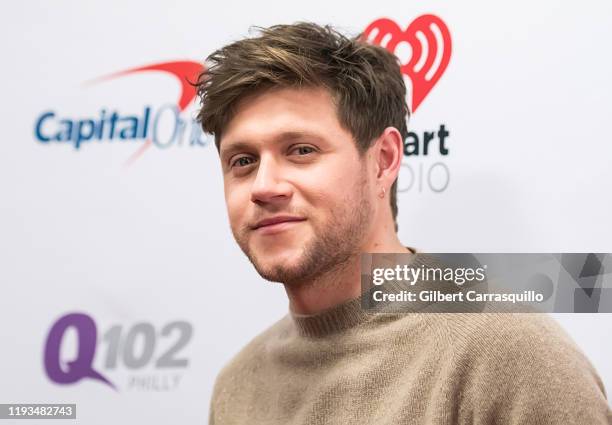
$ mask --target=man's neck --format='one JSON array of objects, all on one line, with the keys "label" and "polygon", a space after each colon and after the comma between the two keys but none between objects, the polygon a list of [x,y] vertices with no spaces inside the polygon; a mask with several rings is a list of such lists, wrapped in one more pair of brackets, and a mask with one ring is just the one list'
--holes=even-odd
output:
[{"label": "man's neck", "polygon": [[[335,269],[319,276],[313,280],[299,285],[285,285],[285,289],[289,299],[291,312],[299,314],[315,314],[357,297],[361,296],[361,262],[360,253],[349,259],[345,264],[340,265]],[[396,239],[384,242],[380,241],[369,244],[361,250],[365,253],[410,253],[411,251],[404,246]]]}]

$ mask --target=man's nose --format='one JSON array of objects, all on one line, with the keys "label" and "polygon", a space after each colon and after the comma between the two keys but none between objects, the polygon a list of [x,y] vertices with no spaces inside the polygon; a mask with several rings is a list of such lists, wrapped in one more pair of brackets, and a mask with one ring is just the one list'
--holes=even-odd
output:
[{"label": "man's nose", "polygon": [[270,156],[262,156],[260,159],[251,191],[251,202],[268,203],[288,199],[291,195],[291,188],[289,184],[283,176],[283,171],[280,166],[274,158]]}]

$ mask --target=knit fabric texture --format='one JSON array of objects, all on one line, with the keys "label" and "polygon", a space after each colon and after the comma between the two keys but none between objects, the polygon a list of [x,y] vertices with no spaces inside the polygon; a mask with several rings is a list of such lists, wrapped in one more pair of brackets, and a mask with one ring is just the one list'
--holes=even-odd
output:
[{"label": "knit fabric texture", "polygon": [[612,425],[612,414],[602,381],[585,355],[555,320],[545,313],[373,313],[362,308],[359,297],[312,315],[301,315],[291,312],[255,338],[224,367],[216,379],[210,406],[209,423],[217,425],[244,424],[431,424],[517,425],[522,424]]}]

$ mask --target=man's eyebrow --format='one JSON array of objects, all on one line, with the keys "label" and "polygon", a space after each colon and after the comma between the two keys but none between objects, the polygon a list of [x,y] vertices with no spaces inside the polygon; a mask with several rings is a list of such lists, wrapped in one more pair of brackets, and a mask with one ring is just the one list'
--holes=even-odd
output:
[{"label": "man's eyebrow", "polygon": [[[326,140],[323,137],[316,133],[305,131],[287,131],[281,133],[272,139],[272,143],[276,144],[289,141],[297,141],[307,139],[309,140],[322,141]],[[220,153],[222,158],[226,158],[237,152],[251,150],[257,144],[244,141],[239,141],[235,142],[227,142],[221,145]]]},{"label": "man's eyebrow", "polygon": [[223,158],[230,156],[237,152],[242,151],[248,150],[252,148],[253,144],[246,142],[240,141],[238,142],[231,142],[228,147],[224,148],[224,146],[228,146],[226,141],[226,144],[221,144],[220,152],[220,156]]}]

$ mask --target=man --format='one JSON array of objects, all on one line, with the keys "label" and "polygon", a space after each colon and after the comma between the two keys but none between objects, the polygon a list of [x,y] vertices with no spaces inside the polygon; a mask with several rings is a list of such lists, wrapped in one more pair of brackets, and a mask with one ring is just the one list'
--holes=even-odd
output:
[{"label": "man", "polygon": [[210,424],[608,424],[612,419],[603,384],[588,360],[554,321],[543,314],[372,314],[360,307],[360,253],[411,253],[397,238],[396,182],[407,132],[406,89],[395,57],[383,49],[314,24],[302,23],[263,28],[258,36],[237,41],[211,54],[196,86],[203,105],[198,116],[204,130],[214,135],[220,157],[229,219],[234,238],[262,277],[283,284],[289,300],[289,314],[250,342],[218,375],[211,403]]}]

